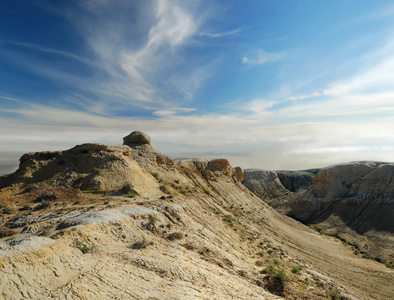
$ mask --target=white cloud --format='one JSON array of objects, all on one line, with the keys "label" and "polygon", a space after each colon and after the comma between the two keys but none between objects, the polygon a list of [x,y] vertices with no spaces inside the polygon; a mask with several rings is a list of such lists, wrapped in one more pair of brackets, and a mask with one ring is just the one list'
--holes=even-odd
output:
[{"label": "white cloud", "polygon": [[259,65],[264,64],[278,60],[284,55],[280,53],[271,53],[267,52],[262,49],[258,49],[254,55],[253,54],[251,58],[245,56],[243,57],[242,58],[242,63],[246,64],[255,65]]},{"label": "white cloud", "polygon": [[218,38],[233,35],[238,33],[242,31],[242,29],[236,29],[234,30],[225,32],[217,33],[207,32],[203,32],[198,35],[202,36],[207,36],[213,38]]},{"label": "white cloud", "polygon": [[[14,153],[19,155],[24,152],[68,149],[79,143],[94,142],[117,145],[122,143],[122,137],[134,130],[142,130],[151,136],[153,146],[170,157],[224,157],[229,159],[233,165],[239,165],[245,168],[288,169],[303,169],[324,166],[335,163],[358,160],[373,160],[394,161],[394,120],[392,107],[389,100],[391,95],[375,95],[368,99],[355,96],[350,103],[359,103],[359,107],[354,108],[368,114],[368,108],[373,111],[370,116],[350,121],[346,118],[330,117],[330,113],[339,114],[337,105],[345,100],[339,99],[334,104],[327,102],[321,106],[302,101],[295,107],[287,107],[272,112],[275,103],[263,105],[263,101],[252,102],[258,107],[247,114],[225,114],[187,115],[193,108],[172,108],[155,112],[158,118],[153,119],[99,116],[81,112],[27,104],[11,109],[0,109],[0,141],[0,161],[4,153]],[[389,113],[385,114],[377,109],[371,109],[370,99],[377,100]],[[350,104],[344,111],[352,112]],[[14,167],[18,163],[15,155]]]},{"label": "white cloud", "polygon": [[161,110],[155,111],[153,114],[157,116],[164,117],[169,117],[174,116],[179,113],[187,113],[192,112],[196,110],[195,108],[169,108],[171,109]]}]

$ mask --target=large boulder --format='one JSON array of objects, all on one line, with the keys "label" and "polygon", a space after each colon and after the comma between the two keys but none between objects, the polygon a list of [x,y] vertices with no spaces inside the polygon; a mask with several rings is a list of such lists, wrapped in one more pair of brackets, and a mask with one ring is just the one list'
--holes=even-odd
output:
[{"label": "large boulder", "polygon": [[123,138],[124,143],[122,144],[126,145],[145,144],[151,145],[151,138],[146,134],[140,131],[134,131],[127,136]]}]

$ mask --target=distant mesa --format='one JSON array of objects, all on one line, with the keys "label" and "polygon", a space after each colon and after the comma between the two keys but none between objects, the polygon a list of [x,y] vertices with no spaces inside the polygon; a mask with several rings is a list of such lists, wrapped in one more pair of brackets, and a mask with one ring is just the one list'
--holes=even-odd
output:
[{"label": "distant mesa", "polygon": [[127,136],[123,138],[124,143],[122,144],[126,145],[145,144],[151,145],[151,138],[146,134],[140,131],[134,131]]}]

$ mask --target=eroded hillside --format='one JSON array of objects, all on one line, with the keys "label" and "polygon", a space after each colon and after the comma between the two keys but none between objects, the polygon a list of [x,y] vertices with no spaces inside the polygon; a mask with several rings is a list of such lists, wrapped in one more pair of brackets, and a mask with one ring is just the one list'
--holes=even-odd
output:
[{"label": "eroded hillside", "polygon": [[150,138],[139,132],[134,133],[124,139],[124,146],[110,146],[95,144],[84,144],[65,151],[28,154],[22,156],[20,167],[15,173],[0,178],[1,227],[0,254],[0,292],[4,299],[230,299],[325,299],[341,295],[350,299],[392,299],[394,295],[391,285],[393,281],[393,272],[375,261],[366,261],[353,255],[351,251],[336,239],[322,235],[287,217],[279,214],[239,183],[243,176],[241,168],[232,168],[227,160],[183,159],[174,161],[156,151],[150,144]]}]

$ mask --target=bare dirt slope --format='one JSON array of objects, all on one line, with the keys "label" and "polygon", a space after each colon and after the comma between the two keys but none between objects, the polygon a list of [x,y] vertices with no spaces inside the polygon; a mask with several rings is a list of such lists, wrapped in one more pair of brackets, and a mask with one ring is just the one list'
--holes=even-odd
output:
[{"label": "bare dirt slope", "polygon": [[323,299],[339,297],[351,299],[394,299],[394,292],[389,286],[393,281],[393,271],[376,262],[352,255],[351,250],[335,239],[322,235],[287,217],[279,214],[244,187],[239,181],[242,177],[239,169],[234,171],[226,159],[211,160],[189,159],[173,161],[156,151],[147,142],[122,146],[109,146],[93,144],[81,145],[64,152],[27,154],[21,161],[21,166],[17,173],[0,178],[1,227],[0,252],[0,296],[6,299],[282,299]]}]

